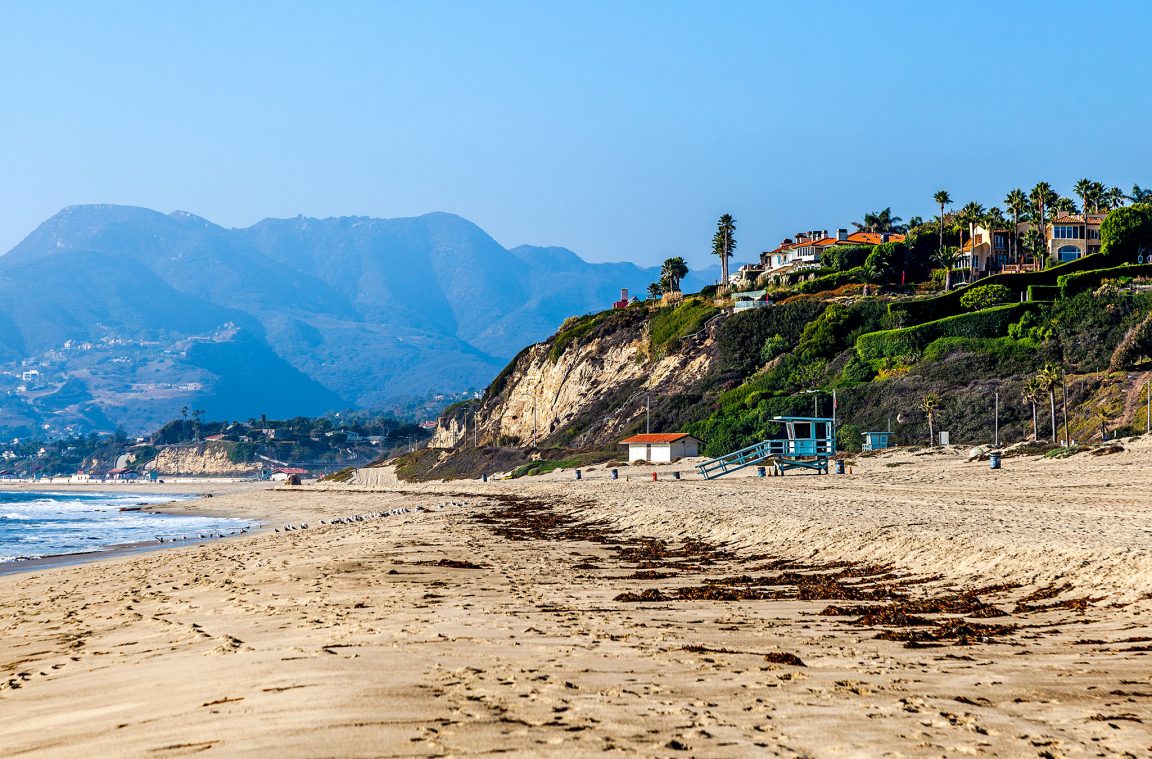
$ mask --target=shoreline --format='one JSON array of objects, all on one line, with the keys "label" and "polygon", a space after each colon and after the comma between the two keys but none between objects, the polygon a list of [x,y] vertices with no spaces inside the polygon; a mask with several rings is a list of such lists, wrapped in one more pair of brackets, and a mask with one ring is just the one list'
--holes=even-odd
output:
[{"label": "shoreline", "polygon": [[[266,521],[249,519],[252,525],[240,534],[182,540],[171,540],[161,543],[151,540],[114,544],[88,551],[77,551],[0,561],[0,577],[81,565],[132,556],[147,552],[202,545],[207,543],[257,534],[269,530]],[[248,519],[243,516],[238,516],[227,508],[202,510],[197,508],[197,504],[222,492],[230,494],[235,492],[235,487],[214,493],[205,490],[202,483],[183,482],[176,485],[181,488],[176,492],[161,493],[151,489],[130,494],[142,497],[172,497],[167,501],[118,508],[122,512],[126,511],[160,515],[230,519]],[[93,483],[56,483],[47,490],[35,483],[5,483],[0,486],[0,492],[29,492],[124,493],[124,485]],[[256,483],[227,481],[216,481],[214,485],[248,485],[242,490],[251,491]],[[157,484],[153,483],[131,483],[132,487]]]}]

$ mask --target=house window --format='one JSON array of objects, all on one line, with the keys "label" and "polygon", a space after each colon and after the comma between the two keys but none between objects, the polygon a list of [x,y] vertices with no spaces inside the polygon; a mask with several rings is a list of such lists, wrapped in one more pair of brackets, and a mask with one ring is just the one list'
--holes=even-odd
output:
[{"label": "house window", "polygon": [[994,236],[994,249],[998,251],[1002,251],[1007,249],[1007,235],[1002,233],[996,233]]},{"label": "house window", "polygon": [[1058,239],[1082,239],[1083,227],[1062,225],[1053,227],[1053,238]]},{"label": "house window", "polygon": [[1089,228],[1087,231],[1087,240],[1100,240],[1100,229],[1095,229]]},{"label": "house window", "polygon": [[1077,246],[1067,245],[1058,249],[1058,257],[1061,262],[1071,261],[1077,259],[1080,255],[1081,251]]}]

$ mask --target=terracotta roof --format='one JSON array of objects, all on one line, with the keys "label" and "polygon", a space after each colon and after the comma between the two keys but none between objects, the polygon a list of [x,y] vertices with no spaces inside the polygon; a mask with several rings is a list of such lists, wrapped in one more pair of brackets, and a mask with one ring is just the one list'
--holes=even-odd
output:
[{"label": "terracotta roof", "polygon": [[[857,231],[847,236],[847,242],[852,243],[861,243],[874,245],[881,244],[883,237],[883,233],[879,233],[862,231]],[[888,242],[901,242],[905,240],[905,235],[894,233],[888,233]]]},{"label": "terracotta roof", "polygon": [[620,444],[642,444],[665,443],[672,443],[691,436],[685,433],[646,433],[633,436],[620,441]]}]

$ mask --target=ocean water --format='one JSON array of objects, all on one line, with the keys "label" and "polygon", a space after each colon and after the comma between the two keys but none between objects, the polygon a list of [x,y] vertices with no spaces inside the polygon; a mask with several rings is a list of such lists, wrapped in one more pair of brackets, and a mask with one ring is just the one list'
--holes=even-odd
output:
[{"label": "ocean water", "polygon": [[146,542],[156,543],[158,538],[169,540],[197,540],[202,535],[230,534],[256,524],[248,520],[228,518],[151,514],[137,511],[121,512],[120,507],[150,506],[195,497],[143,493],[53,492],[13,491],[0,493],[0,562],[62,554],[96,552],[118,545]]}]

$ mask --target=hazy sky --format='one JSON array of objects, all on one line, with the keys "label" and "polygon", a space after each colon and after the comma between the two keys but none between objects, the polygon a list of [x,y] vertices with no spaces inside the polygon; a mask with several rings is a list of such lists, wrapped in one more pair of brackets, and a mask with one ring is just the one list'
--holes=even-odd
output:
[{"label": "hazy sky", "polygon": [[268,216],[410,215],[443,209],[469,217],[507,247],[521,243],[565,245],[591,260],[633,260],[646,265],[675,254],[706,265],[716,216],[729,210],[738,220],[739,260],[800,229],[843,227],[869,210],[891,205],[899,216],[932,215],[932,192],[945,187],[956,200],[1000,204],[1007,189],[1045,179],[1067,195],[1080,175],[1123,186],[1152,184],[1151,4],[1144,2],[621,2],[128,2],[0,0],[0,250],[6,250],[65,204],[103,202],[192,211],[226,226],[246,226]]}]

